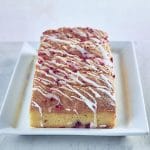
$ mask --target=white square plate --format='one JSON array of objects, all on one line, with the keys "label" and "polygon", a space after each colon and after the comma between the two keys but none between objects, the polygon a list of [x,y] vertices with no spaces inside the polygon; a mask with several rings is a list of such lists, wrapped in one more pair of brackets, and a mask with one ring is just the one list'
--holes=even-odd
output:
[{"label": "white square plate", "polygon": [[[27,43],[24,44],[19,59],[18,57],[17,63],[11,78],[2,107],[0,114],[0,133],[3,134],[33,135],[86,135],[109,136],[116,136],[137,135],[146,134],[149,132],[147,119],[145,109],[143,96],[139,74],[138,70],[136,57],[133,42],[111,42],[112,51],[114,56],[114,61],[116,76],[116,83],[117,117],[117,123],[115,129],[85,129],[63,128],[30,128],[29,123],[29,106],[31,98],[32,88],[32,82],[34,70],[34,65],[36,54],[35,46],[32,45]],[[34,43],[33,45],[38,45],[38,43]]]}]

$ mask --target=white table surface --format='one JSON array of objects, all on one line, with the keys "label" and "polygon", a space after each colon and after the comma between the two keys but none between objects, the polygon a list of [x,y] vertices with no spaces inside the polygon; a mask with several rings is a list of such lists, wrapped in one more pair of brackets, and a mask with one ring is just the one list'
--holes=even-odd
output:
[{"label": "white table surface", "polygon": [[[1,106],[12,72],[21,47],[23,43],[17,41],[38,41],[40,35],[43,30],[51,27],[66,26],[90,26],[100,28],[108,32],[110,36],[110,40],[136,40],[136,49],[141,78],[149,123],[150,125],[150,91],[149,93],[150,85],[150,49],[149,51],[150,43],[150,16],[149,18],[150,10],[150,1],[130,0],[123,1],[115,0],[117,1],[109,0],[83,0],[79,2],[79,0],[73,1],[65,0],[67,1],[57,0],[54,1],[50,0],[31,0],[22,1],[16,0],[11,1],[9,0],[0,0],[0,106]],[[33,150],[44,149],[71,149],[75,150],[80,149],[127,149],[146,150],[150,148],[150,136],[124,137],[99,137],[89,136],[91,137],[83,136],[24,136],[4,135],[0,135],[0,150],[14,150],[29,149]]]}]

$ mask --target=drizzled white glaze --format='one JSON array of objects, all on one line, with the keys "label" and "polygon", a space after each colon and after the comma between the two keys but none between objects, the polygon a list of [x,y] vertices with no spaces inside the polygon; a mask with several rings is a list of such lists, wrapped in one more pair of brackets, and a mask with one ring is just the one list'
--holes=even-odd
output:
[{"label": "drizzled white glaze", "polygon": [[[95,82],[96,81],[91,80],[80,73],[79,71],[75,73],[72,71],[66,68],[66,70],[70,73],[72,74],[70,76],[74,83],[76,82],[82,85],[84,84],[79,80],[79,77],[83,79],[85,82],[90,84],[91,85],[95,87],[98,87],[103,89],[104,88],[108,88],[104,86],[101,86]],[[49,72],[51,74],[47,74],[47,72],[39,70],[36,70],[39,72],[44,74],[48,77],[54,77],[55,80],[58,78],[63,80],[66,81],[69,79],[65,79],[62,75],[54,74],[50,69]],[[112,87],[107,78],[105,78],[107,77],[103,75],[102,74],[100,79],[102,79],[106,84],[106,86],[107,84],[109,88],[111,87],[112,89]],[[111,91],[107,91],[107,93],[105,89],[105,91],[103,90],[102,92],[106,92],[104,93],[109,96],[111,98],[112,98],[110,92]],[[65,72],[63,71],[61,71],[61,72]],[[59,70],[60,72],[60,68]]]},{"label": "drizzled white glaze", "polygon": [[32,106],[38,108],[38,110],[40,114],[41,118],[40,122],[40,126],[43,127],[43,116],[42,109],[36,102],[32,100],[31,105]]},{"label": "drizzled white glaze", "polygon": [[[59,39],[53,37],[49,37],[48,39],[54,42],[56,42],[69,45],[70,47],[76,49],[76,50],[81,52],[82,53],[88,52],[86,50],[77,44],[79,42],[73,43],[75,42],[65,40]],[[65,52],[65,54],[66,54],[66,53]]]},{"label": "drizzled white glaze", "polygon": [[45,97],[49,99],[53,98],[58,101],[59,104],[60,102],[60,98],[57,96],[49,92],[45,92],[47,91],[43,89],[39,86],[34,87],[32,90],[35,91],[37,91]]},{"label": "drizzled white glaze", "polygon": [[76,74],[77,73],[75,73],[67,68],[65,70],[70,73],[69,77],[74,81],[71,82],[76,82],[82,85],[84,84],[81,82]]},{"label": "drizzled white glaze", "polygon": [[[49,99],[52,98],[56,99],[58,103],[57,104],[61,103],[62,104],[61,100],[61,96],[62,96],[71,101],[76,100],[84,102],[91,111],[93,112],[94,118],[93,122],[92,127],[97,127],[97,116],[96,118],[97,110],[97,100],[101,99],[103,98],[101,94],[99,93],[102,93],[114,101],[114,97],[111,93],[113,89],[112,83],[110,82],[108,77],[101,73],[99,77],[97,77],[97,74],[89,72],[86,74],[78,70],[76,71],[71,70],[71,68],[74,64],[76,68],[76,63],[81,61],[82,67],[87,69],[91,69],[95,71],[107,73],[110,68],[110,71],[113,64],[110,60],[110,55],[101,44],[101,43],[100,39],[95,38],[91,38],[90,40],[96,42],[96,46],[98,47],[103,58],[99,58],[104,61],[104,67],[103,65],[99,67],[99,63],[97,63],[96,59],[87,59],[86,62],[82,63],[81,58],[78,56],[74,54],[70,54],[69,51],[60,49],[54,49],[50,48],[51,44],[48,42],[44,42],[45,39],[49,39],[48,40],[59,44],[65,47],[70,47],[75,50],[80,52],[83,56],[86,52],[89,56],[90,55],[89,51],[88,51],[82,47],[76,39],[72,40],[60,39],[56,36],[52,35],[53,36],[45,35],[44,34],[43,40],[41,45],[47,47],[45,50],[45,48],[41,49],[41,54],[43,53],[52,59],[47,60],[42,60],[42,56],[38,56],[43,62],[41,65],[38,61],[37,64],[38,68],[36,70],[37,73],[43,74],[48,78],[46,79],[43,77],[35,77],[35,82],[37,81],[41,84],[34,86],[33,91],[37,91],[45,97]],[[69,97],[69,96],[63,92],[57,87],[58,88],[53,87],[53,83],[58,80],[58,79],[62,79],[58,81],[65,87],[61,87],[65,90],[75,93],[76,94]],[[90,93],[89,93],[81,88],[79,90],[76,86],[76,89],[73,85],[77,82],[81,87],[86,85],[88,82],[88,89],[92,92]],[[78,35],[82,37],[87,37],[87,34],[85,33],[81,30],[76,28],[73,32]],[[51,86],[50,90],[54,91],[55,94],[46,91],[43,87],[48,85],[49,85]],[[105,86],[97,84],[97,80],[103,81],[104,84],[105,82]],[[55,59],[52,58],[51,52],[57,53],[58,54],[54,56]],[[56,72],[55,74],[52,68],[56,68],[54,67],[58,67]],[[77,110],[74,108],[71,110],[73,111],[77,114],[78,114]],[[69,107],[65,108],[66,111],[71,111]],[[36,105],[35,105],[38,109],[41,107]],[[91,78],[87,78],[89,74]],[[51,79],[55,80],[53,82],[49,79]],[[52,108],[50,106],[50,113]],[[68,59],[71,62],[67,62]],[[65,67],[68,65],[70,67]],[[80,67],[80,63],[78,63],[79,65]],[[40,110],[42,114],[42,110]],[[64,77],[67,76],[67,78]],[[61,54],[60,56],[58,55]]]},{"label": "drizzled white glaze", "polygon": [[[91,94],[86,91],[80,88],[80,91],[82,91],[82,93],[83,93],[89,96],[88,97],[90,97],[90,99],[96,103],[95,97],[91,95]],[[80,92],[81,93],[81,92]]]},{"label": "drizzled white glaze", "polygon": [[90,39],[98,44],[100,44],[100,40],[96,38],[92,38]]},{"label": "drizzled white glaze", "polygon": [[96,42],[96,44],[98,47],[103,57],[103,62],[104,60],[105,65],[107,65],[111,67],[113,67],[113,65],[111,61],[110,62],[110,57],[108,55],[107,49],[106,51],[102,45],[100,40],[96,38],[91,38],[92,41]]},{"label": "drizzled white glaze", "polygon": [[81,52],[82,54],[88,52],[86,50],[78,45],[73,45],[72,43],[71,47]]},{"label": "drizzled white glaze", "polygon": [[41,70],[37,69],[36,72],[39,73],[44,74],[46,77],[53,78],[53,80],[54,80],[58,79],[56,77],[49,74],[46,74],[48,73],[43,70]]},{"label": "drizzled white glaze", "polygon": [[94,106],[96,105],[86,97],[83,95],[77,90],[68,84],[66,86],[69,88],[75,93],[81,97],[81,100],[85,100],[84,101],[89,108],[93,111],[94,111],[93,105]]},{"label": "drizzled white glaze", "polygon": [[41,51],[41,52],[46,55],[49,56],[50,56],[50,53],[48,49],[44,50]]},{"label": "drizzled white glaze", "polygon": [[71,109],[69,108],[64,109],[67,111],[71,111]]},{"label": "drizzled white glaze", "polygon": [[64,44],[68,44],[69,45],[73,44],[73,42],[61,39],[56,38],[52,36],[50,36],[47,38],[51,41],[60,43]]},{"label": "drizzled white glaze", "polygon": [[110,60],[110,56],[109,58],[108,53],[101,44],[98,45],[100,52],[101,50],[101,52],[103,56],[103,60],[105,64],[106,65],[107,65],[111,67],[113,66],[112,62]]},{"label": "drizzled white glaze", "polygon": [[96,98],[100,98],[101,96],[99,93],[92,89],[92,87],[89,87],[89,88],[92,92],[92,94],[93,92]]},{"label": "drizzled white glaze", "polygon": [[71,101],[73,100],[67,95],[62,92],[58,89],[54,88],[51,89],[55,91],[56,91],[61,94],[67,98]]},{"label": "drizzled white glaze", "polygon": [[41,77],[36,78],[38,77],[34,77],[34,80],[38,81],[40,84],[40,82],[45,85],[47,85],[45,86],[50,85],[54,83],[49,80]]},{"label": "drizzled white glaze", "polygon": [[76,28],[72,31],[76,34],[77,34],[82,37],[87,37],[86,33],[81,30],[77,28]]},{"label": "drizzled white glaze", "polygon": [[74,112],[78,115],[79,114],[76,109],[73,109]]},{"label": "drizzled white glaze", "polygon": [[115,101],[114,95],[113,97],[110,92],[107,90],[100,88],[98,88],[98,90],[107,95],[111,100]]},{"label": "drizzled white glaze", "polygon": [[74,96],[75,99],[76,97],[76,99],[81,101],[82,100],[88,107],[89,108],[93,111],[94,115],[94,123],[96,127],[97,125],[97,120],[96,116],[97,104],[96,99],[94,99],[94,102],[93,102],[83,95],[77,90],[68,84],[66,86],[71,89],[72,89],[72,91],[76,93],[76,94],[80,96],[80,98]]},{"label": "drizzled white glaze", "polygon": [[[111,67],[113,66],[113,65],[109,58],[108,53],[103,47],[100,43],[99,45],[98,43],[99,49],[101,52],[103,56],[103,60],[106,66],[107,65]],[[68,41],[64,40],[62,40],[53,38],[52,37],[53,41],[58,41],[62,43],[68,44],[70,45],[69,46],[81,52],[83,54],[88,52],[83,48],[76,44],[69,44]],[[58,50],[58,49],[56,50],[48,48],[46,52],[44,53],[48,56],[50,56],[50,52],[52,52],[64,54],[68,56],[74,57],[74,55],[70,54],[66,51],[62,50]],[[93,64],[92,66],[90,63],[89,68],[93,68],[94,70],[98,70],[97,69]],[[62,57],[59,58],[64,61]],[[45,43],[48,45],[51,45],[47,43]],[[55,56],[58,57],[60,56]],[[49,54],[48,52],[49,50]],[[89,61],[88,59],[87,61]]]},{"label": "drizzled white glaze", "polygon": [[92,85],[92,86],[99,87],[99,85],[95,82],[94,81],[89,79],[90,78],[87,78],[84,76],[79,72],[77,72],[77,76],[80,77],[86,82]]},{"label": "drizzled white glaze", "polygon": [[100,74],[100,79],[104,81],[110,89],[111,87],[112,89],[112,85],[106,76],[102,74]]}]

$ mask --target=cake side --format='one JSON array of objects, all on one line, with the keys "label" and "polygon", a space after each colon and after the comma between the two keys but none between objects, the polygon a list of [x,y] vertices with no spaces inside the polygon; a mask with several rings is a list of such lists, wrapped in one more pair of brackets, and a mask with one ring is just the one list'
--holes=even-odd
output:
[{"label": "cake side", "polygon": [[[53,113],[44,113],[42,117],[41,118],[41,113],[40,115],[39,111],[32,111],[31,116],[30,114],[31,123],[32,127],[40,128],[44,127],[45,128],[95,128],[95,124],[93,122],[93,117],[94,119],[93,113],[89,112],[89,113],[74,114]],[[97,124],[96,128],[113,128],[115,125],[115,121],[116,117],[114,112],[108,112],[104,111],[106,112],[98,112],[97,115]]]},{"label": "cake side", "polygon": [[36,64],[36,68],[35,73],[33,84],[33,91],[30,109],[30,123],[32,127],[75,127],[78,123],[80,127],[85,127],[89,125],[90,127],[105,128],[111,128],[115,126],[116,107],[114,95],[114,80],[115,76],[113,70],[113,60],[111,52],[107,38],[107,35],[103,32],[95,29],[87,28],[61,28],[57,30],[48,30],[43,33],[41,40],[41,44],[38,53],[38,60]]}]

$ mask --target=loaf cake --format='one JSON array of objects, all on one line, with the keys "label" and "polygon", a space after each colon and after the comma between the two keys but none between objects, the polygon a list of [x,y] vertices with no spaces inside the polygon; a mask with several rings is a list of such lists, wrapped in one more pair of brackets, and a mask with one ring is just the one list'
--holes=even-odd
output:
[{"label": "loaf cake", "polygon": [[113,59],[108,41],[108,37],[106,33],[100,30],[89,28],[74,27],[76,28],[61,28],[53,30],[51,29],[44,32],[41,38],[40,46],[38,50],[38,55],[35,67],[35,72],[33,81],[32,96],[30,107],[30,126],[38,128],[112,128],[115,126],[116,110],[114,82],[115,76],[113,69]]}]

